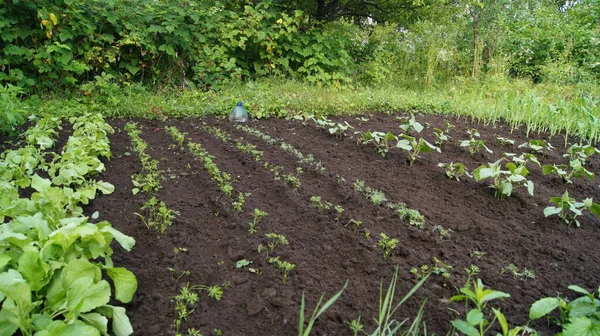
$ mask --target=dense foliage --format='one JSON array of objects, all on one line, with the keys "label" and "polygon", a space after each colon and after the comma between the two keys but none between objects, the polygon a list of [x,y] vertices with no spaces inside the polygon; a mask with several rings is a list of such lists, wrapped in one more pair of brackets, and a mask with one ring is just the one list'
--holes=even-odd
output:
[{"label": "dense foliage", "polygon": [[0,41],[4,46],[0,51],[0,85],[13,84],[32,92],[46,92],[57,87],[80,88],[88,94],[109,81],[204,88],[217,88],[233,80],[277,76],[306,80],[312,83],[348,83],[413,82],[429,85],[443,82],[456,76],[498,73],[529,78],[535,81],[576,82],[597,80],[600,72],[599,32],[600,4],[598,0],[558,3],[545,0],[517,1],[513,0],[407,1],[297,1],[275,0],[249,1],[200,1],[178,0],[158,1],[43,0],[39,1],[0,1]]}]

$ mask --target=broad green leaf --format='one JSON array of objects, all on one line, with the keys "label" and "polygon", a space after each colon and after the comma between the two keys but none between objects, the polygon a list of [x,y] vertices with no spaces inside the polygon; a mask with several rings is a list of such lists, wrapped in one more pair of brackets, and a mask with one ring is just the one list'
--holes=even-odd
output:
[{"label": "broad green leaf", "polygon": [[600,323],[591,319],[587,317],[579,317],[570,319],[570,323],[566,324],[563,328],[562,334],[565,336],[600,336]]},{"label": "broad green leaf", "polygon": [[23,252],[18,261],[18,267],[17,269],[28,283],[33,291],[40,291],[49,281],[50,266],[43,262],[40,256],[40,252],[34,249]]},{"label": "broad green leaf", "polygon": [[8,264],[8,261],[9,263],[11,259],[12,258],[5,254],[0,254],[0,269],[1,269]]},{"label": "broad green leaf", "polygon": [[402,139],[401,141],[400,139],[396,145],[396,147],[409,151],[412,150],[412,147],[409,140],[406,139]]},{"label": "broad green leaf", "polygon": [[133,329],[130,322],[128,317],[127,317],[125,308],[121,307],[117,307],[109,305],[105,305],[97,309],[98,312],[112,319],[112,330],[115,336],[128,336],[133,333]]},{"label": "broad green leaf", "polygon": [[480,310],[475,308],[475,309],[470,310],[467,314],[466,319],[468,323],[469,324],[475,326],[473,325],[478,325],[479,323],[483,321],[483,314]]},{"label": "broad green leaf", "polygon": [[18,317],[8,310],[3,308],[0,312],[0,335],[13,335],[17,330],[19,325],[19,321]]},{"label": "broad green leaf", "polygon": [[100,332],[95,328],[82,322],[77,320],[70,324],[68,324],[62,321],[54,320],[48,327],[48,329],[40,331],[35,334],[37,336],[83,336],[81,335],[90,336],[100,336]]},{"label": "broad green leaf", "polygon": [[552,215],[559,214],[561,211],[561,209],[556,207],[550,206],[548,207],[546,207],[543,212],[545,217],[548,217]]},{"label": "broad green leaf", "polygon": [[134,274],[130,271],[124,268],[106,268],[107,275],[112,279],[115,287],[115,298],[120,301],[124,303],[129,303],[133,297],[137,289],[137,280]]},{"label": "broad green leaf", "polygon": [[97,184],[97,188],[105,195],[113,193],[115,189],[114,185],[111,184],[107,182],[102,181],[98,181]]},{"label": "broad green leaf", "polygon": [[96,225],[100,227],[100,231],[110,233],[115,240],[127,251],[130,251],[135,244],[135,239],[131,237],[126,235],[119,231],[114,229],[108,222],[104,221],[97,224]]},{"label": "broad green leaf", "polygon": [[[31,306],[31,288],[19,272],[13,269],[9,269],[8,271],[0,274],[0,292],[4,294],[7,297],[13,300],[21,313],[28,313],[32,307]],[[6,302],[4,302],[4,306],[6,306]]]},{"label": "broad green leaf", "polygon": [[110,286],[108,282],[104,280],[94,283],[92,278],[88,277],[76,279],[72,284],[71,287],[67,293],[67,307],[70,311],[74,311],[77,309],[82,313],[88,312],[109,302],[111,294]]},{"label": "broad green leaf", "polygon": [[455,328],[462,333],[468,336],[480,336],[480,335],[476,328],[465,321],[461,320],[456,320],[452,321],[453,328]]},{"label": "broad green leaf", "polygon": [[510,296],[510,294],[499,291],[491,290],[493,291],[488,290],[486,290],[491,292],[485,294],[481,299],[482,302],[485,302],[500,298],[509,298]]},{"label": "broad green leaf", "polygon": [[591,293],[588,292],[588,291],[581,287],[576,285],[571,285],[567,287],[569,288],[569,289],[578,293],[586,295],[590,295]]},{"label": "broad green leaf", "polygon": [[104,316],[100,314],[96,313],[89,313],[85,314],[82,314],[79,316],[82,321],[98,330],[101,334],[102,335],[108,335],[108,319]]},{"label": "broad green leaf", "polygon": [[589,209],[591,213],[592,213],[598,217],[600,217],[600,204],[596,203],[594,203]]},{"label": "broad green leaf", "polygon": [[560,305],[560,300],[552,297],[547,297],[549,298],[544,298],[537,301],[533,303],[530,309],[529,316],[531,320],[537,319],[545,316],[555,309]]}]

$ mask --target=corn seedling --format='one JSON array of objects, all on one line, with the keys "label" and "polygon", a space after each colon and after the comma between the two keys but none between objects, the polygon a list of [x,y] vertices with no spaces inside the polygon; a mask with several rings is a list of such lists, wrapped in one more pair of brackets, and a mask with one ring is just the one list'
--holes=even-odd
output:
[{"label": "corn seedling", "polygon": [[399,242],[399,240],[395,238],[391,238],[385,234],[384,233],[380,233],[380,239],[375,246],[383,250],[384,254],[384,259],[386,259],[394,254],[394,250],[396,249]]},{"label": "corn seedling", "polygon": [[574,222],[578,228],[581,224],[576,218],[581,215],[583,210],[588,210],[593,214],[600,218],[600,204],[593,202],[592,198],[585,199],[581,202],[577,202],[575,198],[570,198],[567,191],[560,197],[553,197],[549,200],[557,206],[547,206],[544,210],[545,217],[548,217],[552,215],[557,215],[570,227]]},{"label": "corn seedling", "polygon": [[471,138],[467,140],[463,140],[459,143],[461,147],[467,147],[471,156],[473,156],[478,153],[481,149],[485,149],[488,153],[492,154],[494,152],[486,146],[484,141],[480,139],[480,134],[477,129],[472,129],[466,132]]},{"label": "corn seedling", "polygon": [[431,144],[422,138],[417,139],[417,138],[410,136],[406,134],[399,135],[400,139],[397,143],[395,147],[406,150],[408,154],[408,158],[407,159],[410,165],[412,166],[421,153],[428,153],[434,150],[438,152],[442,152],[439,148]]},{"label": "corn seedling", "polygon": [[257,226],[264,217],[268,215],[268,213],[259,209],[255,208],[253,212],[253,220],[249,224],[250,227],[248,231],[251,233],[253,233],[257,232],[256,228]]},{"label": "corn seedling", "polygon": [[341,295],[347,286],[348,282],[347,280],[342,289],[323,304],[321,308],[321,303],[323,299],[323,294],[319,299],[315,307],[311,316],[308,320],[305,327],[306,314],[305,309],[305,296],[303,292],[300,308],[298,330],[298,336],[309,336],[312,330],[314,324],[320,315],[324,313],[330,306],[334,304]]},{"label": "corn seedling", "polygon": [[289,272],[295,269],[295,264],[285,261],[280,260],[279,256],[275,257],[272,257],[268,259],[269,264],[274,264],[276,268],[280,270],[282,277],[282,282],[284,283],[286,282],[289,275]]},{"label": "corn seedling", "polygon": [[401,306],[405,302],[419,289],[428,278],[428,275],[424,277],[396,304],[394,304],[398,277],[398,270],[397,266],[384,296],[383,285],[383,280],[380,284],[380,288],[378,316],[374,318],[377,327],[373,332],[365,334],[371,336],[391,336],[400,334],[403,335],[420,335],[419,327],[420,328],[423,316],[423,310],[426,300],[424,301],[412,323],[405,331],[399,331],[409,319],[406,319],[400,322],[392,318],[392,317]]},{"label": "corn seedling", "polygon": [[515,279],[522,280],[531,279],[535,278],[535,275],[533,271],[526,268],[523,268],[523,270],[519,270],[517,266],[513,264],[509,264],[508,266],[502,268],[501,270],[501,274],[509,273],[512,274]]},{"label": "corn seedling", "polygon": [[449,163],[440,163],[439,162],[438,167],[444,168],[446,176],[459,182],[461,177],[466,176],[471,177],[471,176],[467,170],[466,166],[462,163],[458,162],[456,163],[453,162]]}]

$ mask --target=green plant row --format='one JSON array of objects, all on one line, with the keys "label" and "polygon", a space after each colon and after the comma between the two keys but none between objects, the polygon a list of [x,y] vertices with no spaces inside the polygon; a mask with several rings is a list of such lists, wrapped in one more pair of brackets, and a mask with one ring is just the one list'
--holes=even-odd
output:
[{"label": "green plant row", "polygon": [[[215,157],[208,152],[201,144],[193,142],[188,138],[188,149],[191,154],[202,162],[209,175],[210,179],[217,183],[222,193],[231,199],[234,188],[233,188],[231,176],[226,172],[221,171],[214,161]],[[169,126],[165,127],[165,131],[171,135],[174,140],[179,142],[183,138],[185,138],[185,134],[178,130],[176,127]]]},{"label": "green plant row", "polygon": [[160,181],[164,179],[164,172],[158,169],[158,160],[153,159],[146,151],[148,147],[147,143],[140,137],[141,132],[136,123],[131,122],[126,124],[125,128],[132,142],[132,149],[137,153],[142,165],[142,172],[132,176],[132,182],[134,186],[131,192],[135,195],[142,191],[147,194],[148,198],[140,209],[148,211],[148,217],[138,213],[136,214],[148,228],[153,228],[159,230],[163,235],[168,226],[172,225],[174,219],[180,212],[168,208],[164,202],[158,200],[157,195],[158,191],[162,188]]},{"label": "green plant row", "polygon": [[[128,269],[113,266],[111,242],[115,240],[125,249],[129,251],[135,243],[134,239],[116,230],[106,221],[91,224],[80,206],[95,198],[98,191],[110,194],[115,188],[108,183],[91,181],[92,177],[104,170],[104,166],[97,166],[93,169],[71,170],[74,162],[72,153],[80,153],[78,160],[85,165],[95,162],[96,155],[110,157],[110,148],[106,151],[107,137],[112,130],[100,115],[86,115],[71,119],[74,131],[61,154],[56,154],[50,165],[50,178],[42,178],[33,170],[30,183],[33,192],[29,198],[19,198],[17,180],[2,178],[1,185],[3,197],[0,207],[0,300],[2,304],[0,330],[2,335],[11,335],[18,331],[23,335],[58,335],[67,334],[90,335],[106,335],[111,321],[112,333],[118,336],[129,336],[133,331],[124,308],[108,304],[113,298],[123,303],[130,302],[137,288],[137,279]],[[110,279],[115,290],[114,295],[109,283],[106,279]],[[97,141],[98,145],[94,146],[92,139]],[[68,178],[66,172],[71,172]]]}]

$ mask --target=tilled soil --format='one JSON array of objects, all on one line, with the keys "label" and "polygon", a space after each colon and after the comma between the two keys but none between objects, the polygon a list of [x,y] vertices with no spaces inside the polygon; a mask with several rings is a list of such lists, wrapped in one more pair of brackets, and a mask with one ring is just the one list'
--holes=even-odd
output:
[{"label": "tilled soil", "polygon": [[[415,316],[424,299],[427,332],[444,335],[450,330],[451,321],[464,314],[464,304],[448,302],[468,280],[465,269],[475,264],[481,271],[474,277],[481,278],[488,287],[512,294],[509,299],[494,301],[489,305],[502,309],[512,326],[526,324],[530,305],[539,298],[551,296],[573,297],[567,288],[572,283],[594,291],[600,282],[599,220],[588,213],[580,217],[581,227],[568,227],[558,218],[544,218],[543,211],[552,196],[560,196],[567,188],[571,197],[600,199],[599,182],[576,179],[573,184],[565,184],[556,176],[543,176],[540,168],[530,164],[530,178],[535,184],[535,197],[520,188],[504,201],[497,200],[487,184],[465,177],[460,182],[447,178],[437,163],[463,162],[470,171],[484,163],[497,161],[506,152],[521,154],[525,149],[495,144],[496,135],[514,139],[518,145],[532,139],[548,138],[544,134],[525,136],[525,131],[500,124],[483,125],[452,117],[417,116],[418,121],[429,126],[422,135],[433,143],[433,127],[445,128],[446,120],[456,126],[441,153],[427,153],[409,167],[404,151],[395,148],[383,159],[372,147],[358,144],[352,133],[357,130],[400,131],[394,115],[375,115],[359,121],[353,117],[343,118],[356,128],[343,138],[333,136],[309,123],[279,119],[250,121],[248,125],[294,146],[305,155],[312,154],[327,169],[318,171],[281,150],[279,143],[271,144],[238,129],[226,119],[213,118],[158,121],[134,120],[143,129],[142,137],[150,146],[148,153],[159,161],[165,177],[158,198],[180,213],[164,235],[147,228],[137,216],[146,196],[132,194],[131,176],[142,169],[123,127],[129,120],[117,119],[109,121],[117,131],[111,138],[113,156],[103,180],[115,184],[116,192],[95,199],[86,211],[95,212],[137,241],[131,253],[115,248],[114,263],[134,271],[140,284],[134,300],[126,308],[137,335],[174,335],[175,297],[184,285],[224,285],[223,299],[217,302],[201,290],[199,303],[188,307],[194,311],[182,324],[181,332],[194,327],[206,335],[297,335],[301,296],[306,295],[308,316],[322,293],[327,299],[348,283],[342,296],[315,324],[313,335],[352,335],[346,323],[360,316],[367,332],[375,329],[373,318],[378,314],[380,283],[386,288],[397,266],[399,272],[396,296],[398,300],[418,282],[410,268],[434,264],[436,259],[451,267],[449,278],[435,274],[393,315],[398,321]],[[214,155],[217,166],[234,177],[234,192],[250,193],[241,213],[232,208],[233,200],[223,195],[204,169],[203,164],[173,142],[163,127],[175,126]],[[374,205],[354,188],[356,179],[384,192],[389,202],[403,202],[425,215],[425,228],[420,229],[399,218],[387,207]],[[456,143],[467,138],[466,131],[476,126],[493,154],[482,151],[473,157]],[[234,141],[224,142],[208,131],[206,126],[216,126],[240,143],[255,145],[263,154],[259,161],[238,149]],[[563,137],[549,140],[558,149],[538,158],[542,164],[566,163]],[[257,252],[258,245],[267,243],[266,232],[284,234],[290,245],[277,246],[271,253]],[[386,259],[376,244],[381,232],[400,241],[393,255]],[[275,255],[296,265],[285,284],[278,270],[266,260]],[[320,212],[311,205],[310,196],[317,196],[345,209],[338,220],[334,210]],[[247,231],[255,207],[268,213],[253,235]],[[535,278],[519,279],[504,269],[510,264],[533,271]],[[543,319],[529,325],[545,334],[552,334],[558,331]],[[297,174],[302,185],[295,189],[285,183],[282,174]],[[264,165],[283,166],[279,181]],[[600,162],[598,155],[587,164],[588,170],[599,172]],[[254,262],[247,267],[236,269],[236,262],[243,259]],[[349,219],[363,221],[356,233]],[[444,237],[435,227],[451,229]],[[263,271],[259,275],[249,271],[249,267]],[[188,250],[176,254],[175,248]]]}]

